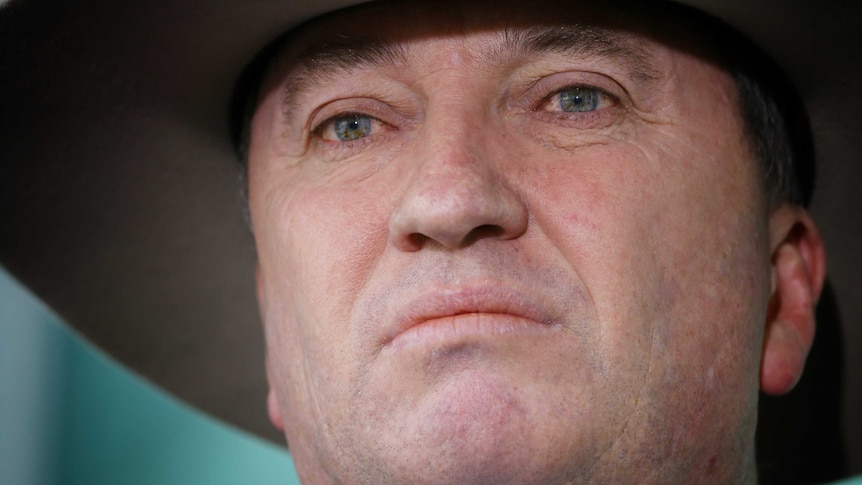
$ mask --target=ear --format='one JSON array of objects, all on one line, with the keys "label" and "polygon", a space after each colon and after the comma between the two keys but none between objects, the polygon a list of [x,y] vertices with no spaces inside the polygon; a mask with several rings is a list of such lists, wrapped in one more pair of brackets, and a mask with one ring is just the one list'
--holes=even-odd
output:
[{"label": "ear", "polygon": [[[266,368],[267,380],[270,386],[267,398],[267,404],[269,419],[274,426],[281,431],[284,431],[284,427],[277,396],[271,384],[271,380],[269,366],[269,359],[266,359]],[[261,273],[260,266],[258,265],[255,272],[256,280],[256,292],[260,311],[262,316],[265,314],[266,302],[265,295],[264,280]]]},{"label": "ear", "polygon": [[270,387],[268,394],[267,403],[269,418],[274,427],[283,432],[284,430],[284,426],[280,411],[278,400],[274,390]]},{"label": "ear", "polygon": [[255,283],[256,297],[257,299],[259,312],[261,316],[265,315],[266,305],[265,294],[266,296],[264,279],[262,273],[259,263],[255,266]]},{"label": "ear", "polygon": [[804,208],[784,205],[770,215],[770,234],[772,269],[772,291],[767,314],[761,366],[761,390],[767,394],[778,395],[788,392],[793,388],[801,376],[807,355],[813,341],[815,329],[815,308],[825,279],[825,257],[823,245],[818,230]]}]

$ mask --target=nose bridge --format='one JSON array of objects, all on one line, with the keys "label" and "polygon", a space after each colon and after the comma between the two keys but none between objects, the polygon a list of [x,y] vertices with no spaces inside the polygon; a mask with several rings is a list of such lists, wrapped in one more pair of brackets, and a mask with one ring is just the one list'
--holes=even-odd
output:
[{"label": "nose bridge", "polygon": [[438,244],[450,249],[459,249],[484,238],[509,239],[517,237],[525,231],[528,216],[526,207],[501,170],[506,166],[499,149],[494,147],[493,128],[486,125],[489,121],[481,109],[466,103],[451,100],[437,105],[436,110],[428,110],[415,155],[415,167],[403,196],[393,212],[390,223],[390,238],[397,247],[403,250],[417,250],[428,244]]},{"label": "nose bridge", "polygon": [[421,191],[419,195],[433,199],[441,203],[474,203],[482,199],[481,192],[490,190],[499,183],[499,161],[491,152],[485,131],[481,125],[482,114],[468,111],[465,107],[452,101],[441,114],[429,113],[429,121],[423,128],[423,140],[420,157],[420,165],[415,182],[411,187]]}]

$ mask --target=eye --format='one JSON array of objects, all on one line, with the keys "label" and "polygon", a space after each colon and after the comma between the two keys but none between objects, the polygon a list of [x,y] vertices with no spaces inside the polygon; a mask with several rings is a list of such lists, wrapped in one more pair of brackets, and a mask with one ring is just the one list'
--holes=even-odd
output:
[{"label": "eye", "polygon": [[316,130],[324,140],[345,142],[352,141],[364,138],[372,134],[380,122],[369,116],[356,113],[337,116],[326,121]]},{"label": "eye", "polygon": [[581,86],[571,86],[555,93],[548,98],[546,109],[550,111],[554,111],[570,113],[582,113],[595,111],[606,107],[614,102],[611,96],[597,88]]}]

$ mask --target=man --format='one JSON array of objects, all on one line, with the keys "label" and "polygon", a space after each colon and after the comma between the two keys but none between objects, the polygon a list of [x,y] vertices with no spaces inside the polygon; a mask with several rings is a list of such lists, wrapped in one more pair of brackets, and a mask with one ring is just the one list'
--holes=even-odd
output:
[{"label": "man", "polygon": [[741,113],[739,89],[715,59],[719,46],[672,12],[636,10],[622,18],[613,8],[498,2],[436,5],[375,4],[317,21],[291,35],[266,77],[252,125],[249,157],[249,205],[258,254],[258,294],[265,326],[271,419],[285,432],[302,479],[310,483],[690,483],[753,483],[756,479],[754,436],[758,384],[768,393],[786,393],[799,378],[814,329],[814,308],[824,277],[823,245],[810,218],[784,194],[768,196],[769,181]]},{"label": "man", "polygon": [[[269,415],[285,431],[300,477],[307,483],[752,483],[757,480],[754,434],[759,389],[774,395],[789,391],[800,376],[814,333],[814,308],[825,276],[824,250],[816,227],[803,207],[805,184],[792,178],[793,120],[782,134],[763,142],[758,115],[769,129],[784,131],[760,93],[736,75],[741,66],[718,26],[680,8],[520,2],[434,4],[376,3],[325,16],[293,30],[266,61],[246,135],[249,215],[257,251],[257,291],[266,341]],[[749,95],[768,106],[759,115]]]}]

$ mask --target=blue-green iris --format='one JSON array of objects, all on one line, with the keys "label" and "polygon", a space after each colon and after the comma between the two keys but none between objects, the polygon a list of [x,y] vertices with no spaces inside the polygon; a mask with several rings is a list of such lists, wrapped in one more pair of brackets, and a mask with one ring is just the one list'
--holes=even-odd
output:
[{"label": "blue-green iris", "polygon": [[596,110],[600,102],[600,95],[598,91],[594,89],[577,87],[573,87],[559,93],[559,105],[561,110],[565,112],[587,112]]},{"label": "blue-green iris", "polygon": [[333,126],[335,134],[340,141],[350,141],[359,139],[369,135],[372,127],[372,121],[368,116],[358,115],[350,115],[336,119]]}]

